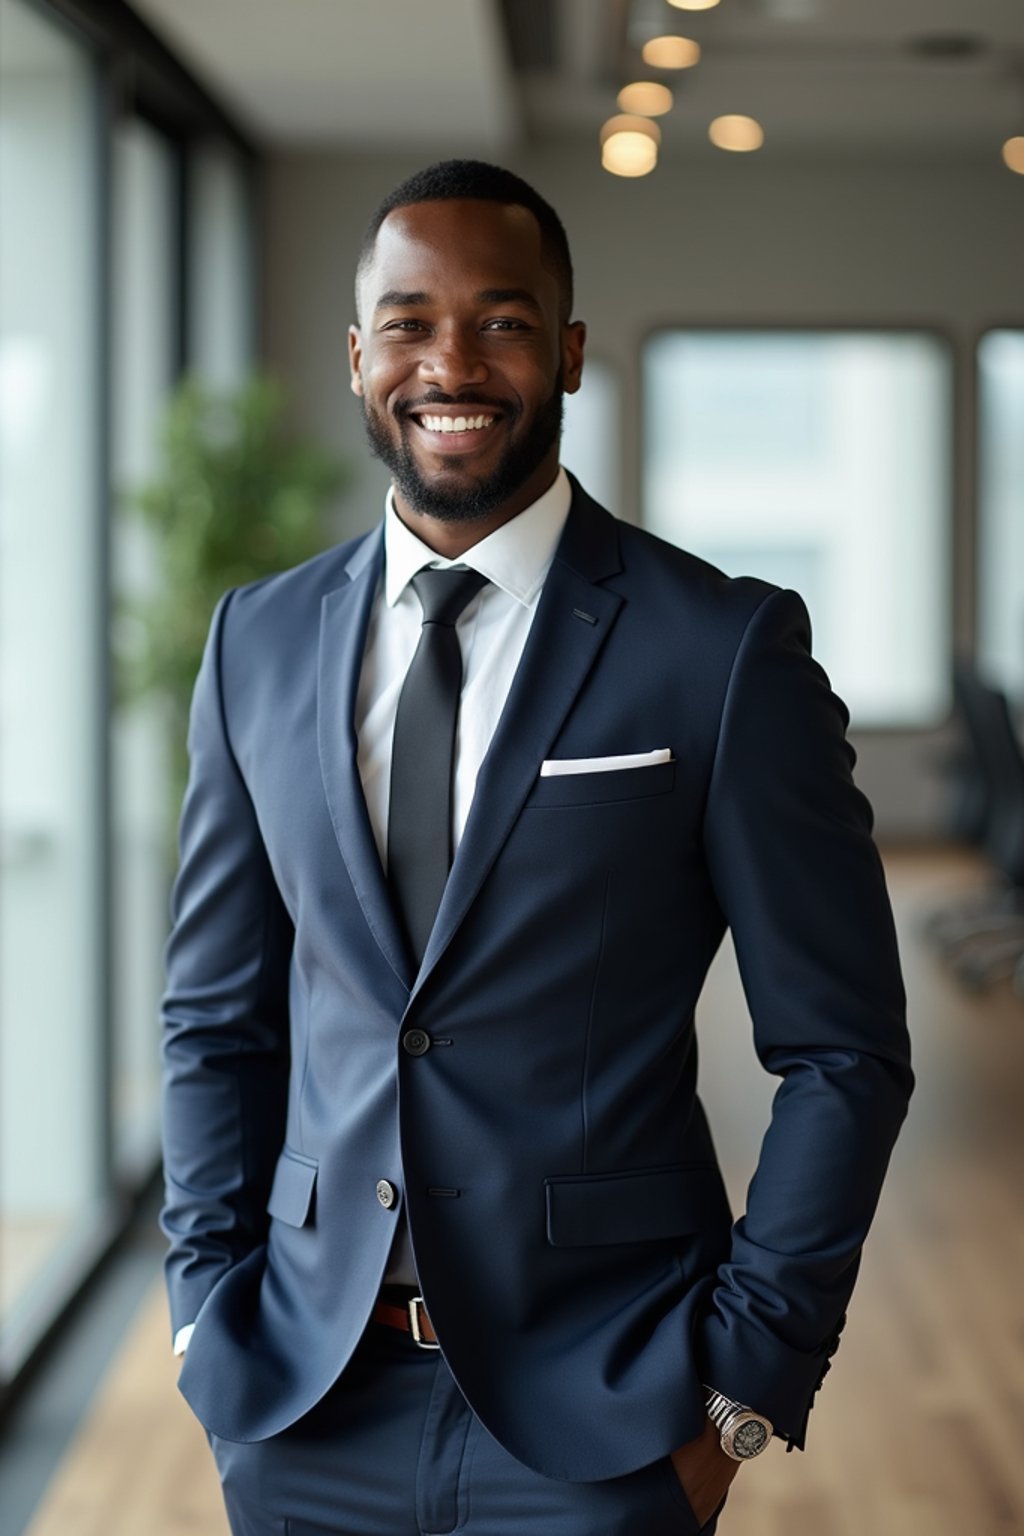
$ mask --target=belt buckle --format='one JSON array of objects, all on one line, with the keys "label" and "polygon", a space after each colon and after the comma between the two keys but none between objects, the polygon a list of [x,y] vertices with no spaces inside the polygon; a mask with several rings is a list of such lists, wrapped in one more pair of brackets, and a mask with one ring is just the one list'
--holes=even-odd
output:
[{"label": "belt buckle", "polygon": [[418,1347],[427,1350],[436,1350],[440,1348],[439,1342],[427,1340],[423,1333],[421,1323],[421,1312],[425,1311],[423,1298],[420,1294],[410,1298],[407,1303],[411,1334]]}]

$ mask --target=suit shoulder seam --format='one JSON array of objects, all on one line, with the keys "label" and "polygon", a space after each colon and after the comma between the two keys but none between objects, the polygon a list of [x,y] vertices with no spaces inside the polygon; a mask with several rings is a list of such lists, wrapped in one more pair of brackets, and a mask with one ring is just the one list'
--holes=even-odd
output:
[{"label": "suit shoulder seam", "polygon": [[714,781],[720,753],[725,715],[739,661],[757,621],[770,604],[780,597],[798,595],[789,589],[776,587],[765,593],[747,617],[735,649],[729,669],[729,673],[722,691],[715,736],[715,747],[708,778],[709,787]]}]

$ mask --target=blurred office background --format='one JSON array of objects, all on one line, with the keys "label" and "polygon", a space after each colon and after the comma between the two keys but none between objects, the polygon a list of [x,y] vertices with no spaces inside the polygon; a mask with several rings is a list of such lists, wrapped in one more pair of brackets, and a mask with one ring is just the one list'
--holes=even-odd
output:
[{"label": "blurred office background", "polygon": [[[261,366],[281,380],[287,433],[318,446],[341,487],[325,499],[324,539],[345,539],[379,519],[386,478],[366,450],[345,356],[354,255],[378,198],[416,166],[449,154],[497,160],[526,175],[562,214],[573,250],[590,360],[582,393],[569,402],[564,460],[607,506],[723,566],[796,587],[809,601],[818,654],[851,709],[859,782],[872,799],[905,953],[920,1082],[833,1374],[818,1401],[805,1454],[744,1472],[722,1528],[749,1536],[1002,1536],[1024,1532],[1024,1479],[1016,1430],[1024,1413],[1024,967],[1024,779],[1017,728],[1024,699],[1024,8],[1012,0],[436,0],[0,0],[0,1526],[3,1536],[224,1530],[204,1445],[174,1392],[154,1219],[159,1087],[158,1014],[181,713],[165,689],[121,686],[146,610],[178,602],[158,529],[137,514],[133,494],[168,473],[161,423],[183,377],[228,396]],[[731,955],[722,954],[700,1013],[704,1094],[739,1209],[775,1087],[756,1066]],[[673,101],[640,100],[636,140],[598,142],[623,87],[640,80],[670,88]],[[615,150],[640,156],[635,175],[616,174]]]}]

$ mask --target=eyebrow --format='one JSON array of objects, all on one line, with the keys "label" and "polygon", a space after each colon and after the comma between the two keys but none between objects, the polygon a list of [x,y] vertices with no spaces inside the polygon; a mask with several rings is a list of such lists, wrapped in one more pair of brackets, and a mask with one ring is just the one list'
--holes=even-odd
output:
[{"label": "eyebrow", "polygon": [[[489,304],[516,303],[530,308],[540,314],[541,307],[537,300],[528,290],[519,288],[495,288],[479,291],[475,296],[476,303]],[[375,305],[375,310],[394,307],[410,307],[426,305],[430,303],[430,295],[424,291],[405,291],[392,289],[384,292],[378,299]]]},{"label": "eyebrow", "polygon": [[375,309],[421,305],[429,303],[429,295],[422,291],[404,291],[392,289],[388,290],[379,297],[375,305]]},{"label": "eyebrow", "polygon": [[536,298],[528,290],[519,288],[497,288],[480,291],[476,296],[478,302],[486,304],[494,304],[517,303],[533,309],[539,313],[542,309]]}]

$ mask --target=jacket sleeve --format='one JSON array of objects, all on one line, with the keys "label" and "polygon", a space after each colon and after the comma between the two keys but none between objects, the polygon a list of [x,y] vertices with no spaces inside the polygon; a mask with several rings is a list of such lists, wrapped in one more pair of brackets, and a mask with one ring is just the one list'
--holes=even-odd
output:
[{"label": "jacket sleeve", "polygon": [[162,1002],[164,1202],[160,1223],[171,1244],[165,1266],[171,1303],[172,1333],[194,1320],[203,1301],[224,1273],[266,1238],[265,1208],[275,1162],[283,1137],[289,1067],[288,976],[293,930],[274,881],[252,803],[229,742],[221,683],[222,653],[232,593],[218,603],[194,691],[188,735],[190,770],[180,825],[180,865],[172,896],[172,930],[166,952],[166,988]]},{"label": "jacket sleeve", "polygon": [[743,1217],[735,1224],[730,1260],[721,1267],[701,1332],[703,1380],[721,1392],[768,1415],[779,1433],[802,1450],[810,1406],[837,1345],[865,1239],[913,1086],[903,990],[893,924],[880,860],[871,836],[872,812],[851,778],[855,755],[844,737],[849,715],[811,654],[808,613],[797,593],[775,590],[750,619],[735,659],[726,696],[704,823],[706,856],[719,903],[731,928],[759,1059],[767,1071],[781,1077]]}]

